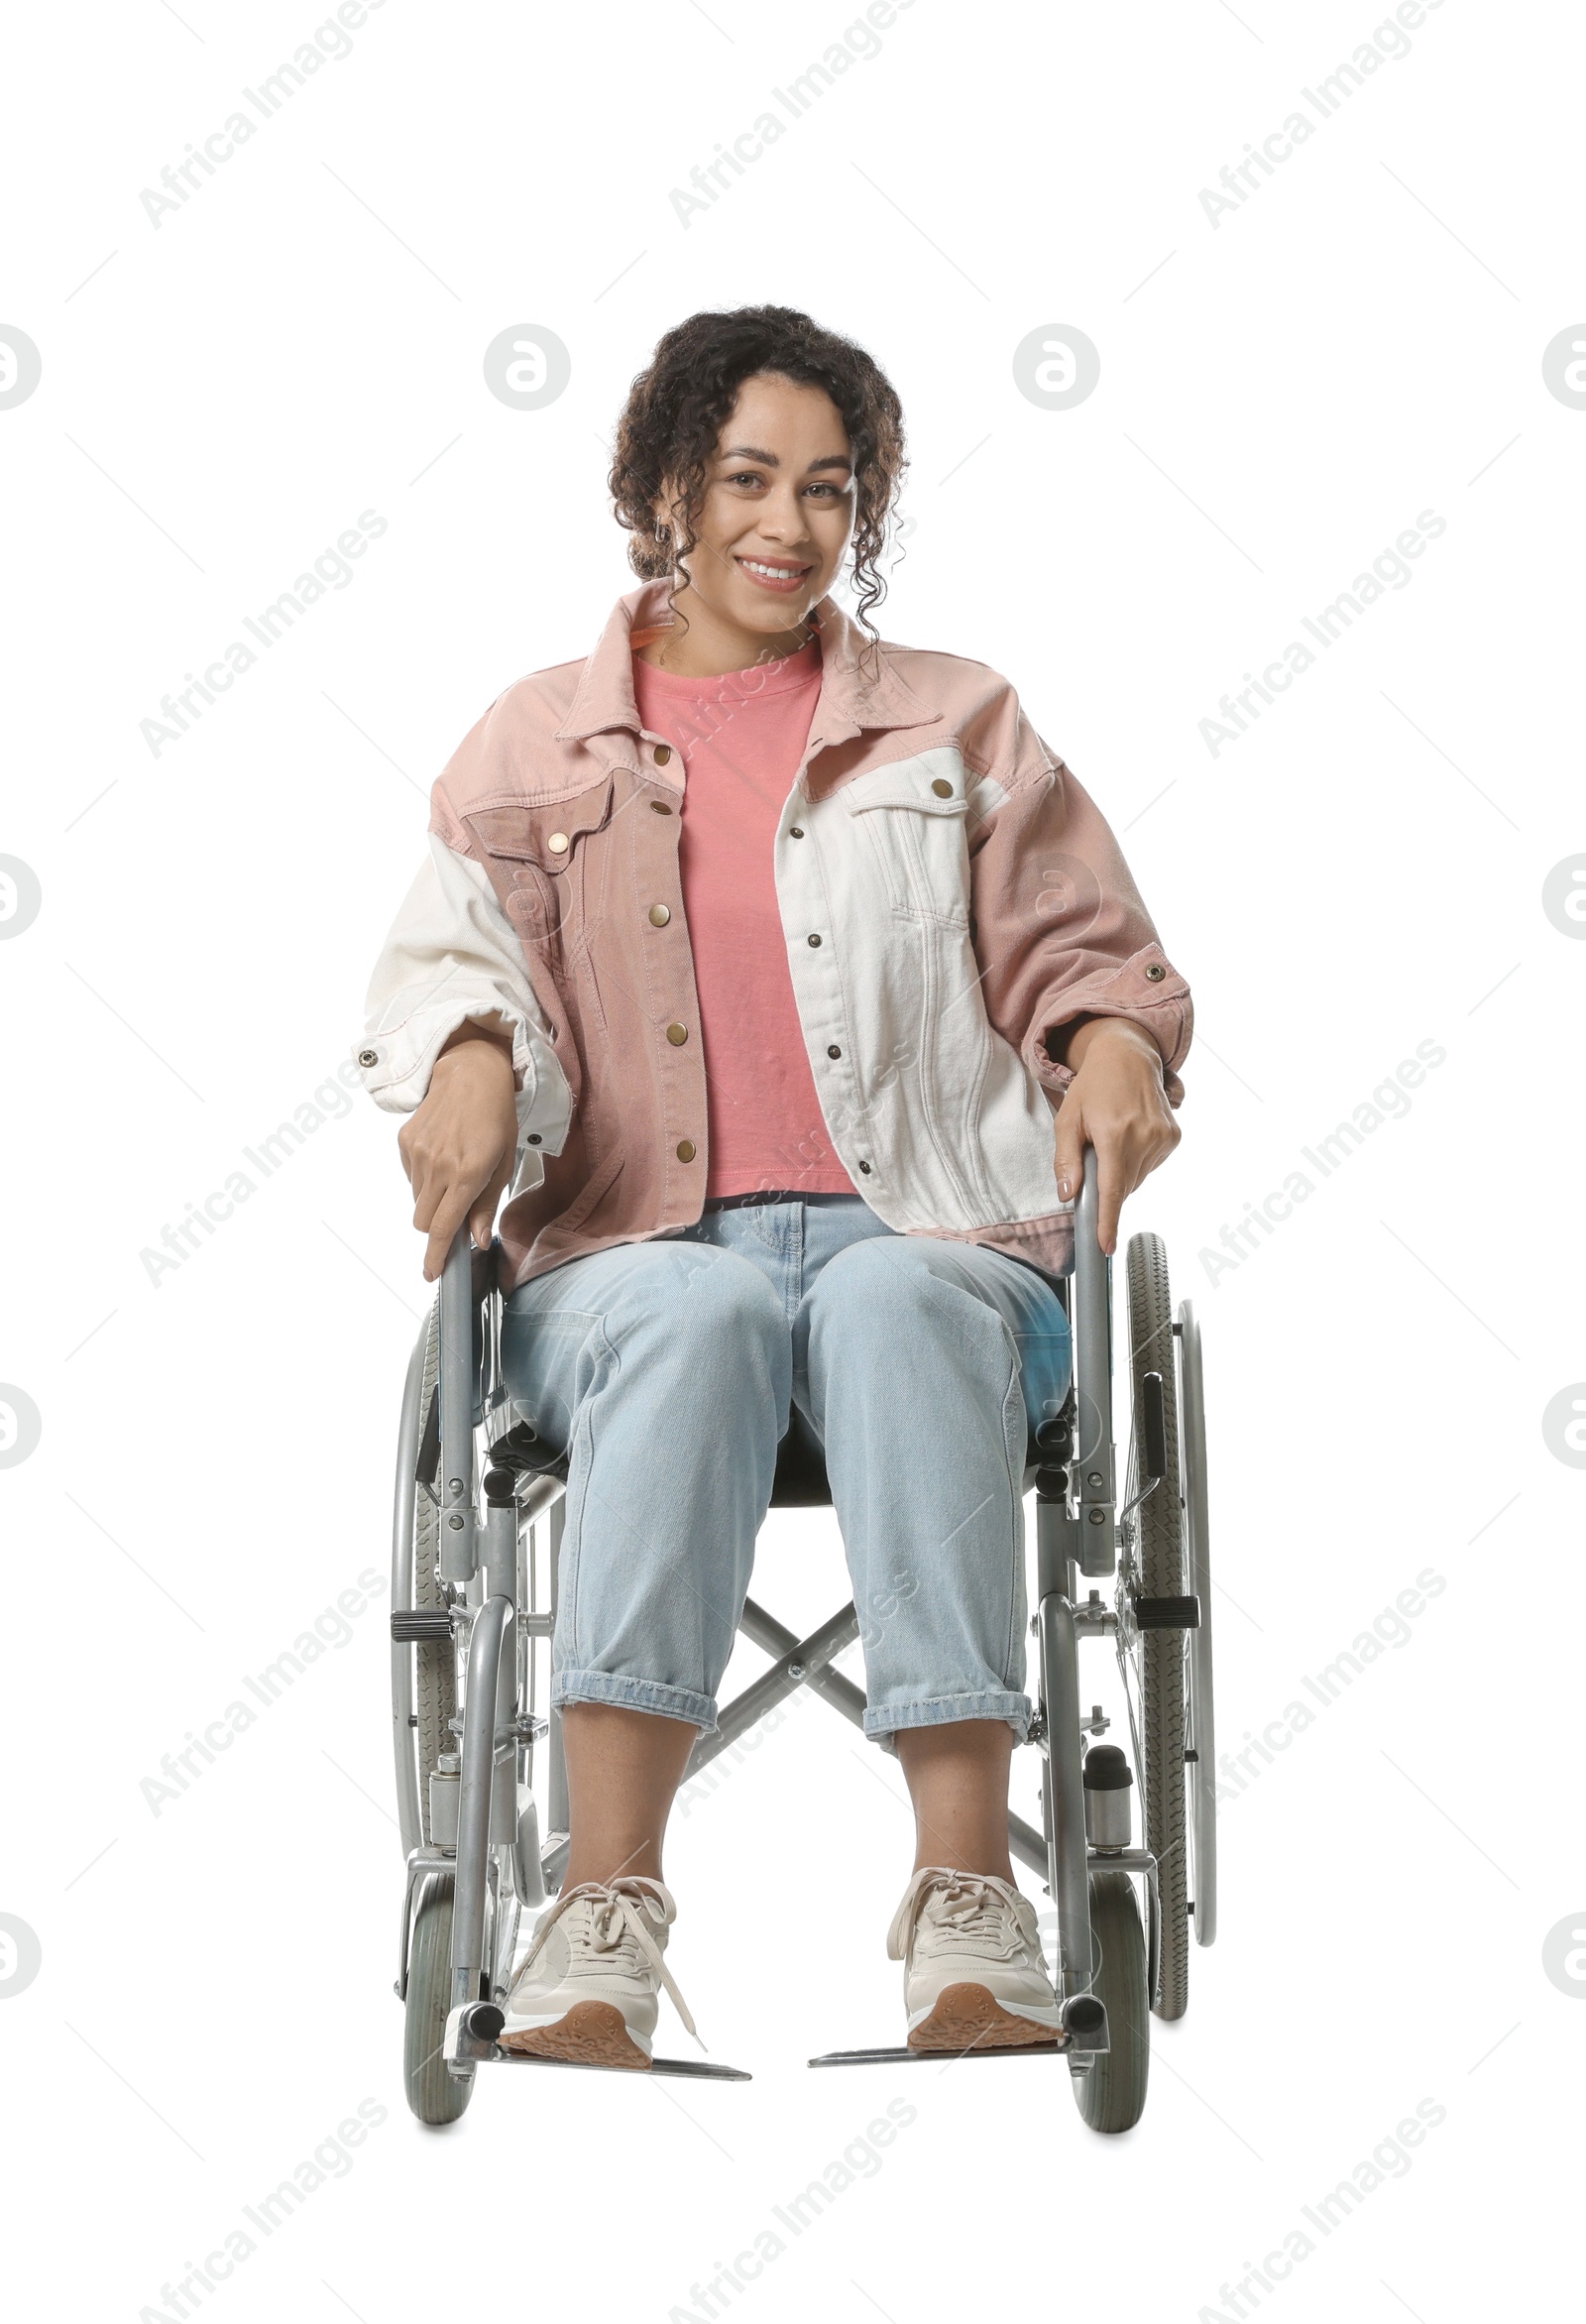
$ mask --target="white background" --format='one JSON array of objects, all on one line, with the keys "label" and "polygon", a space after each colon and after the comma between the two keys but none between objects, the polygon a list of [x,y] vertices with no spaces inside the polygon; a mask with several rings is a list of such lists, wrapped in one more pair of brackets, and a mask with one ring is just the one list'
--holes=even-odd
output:
[{"label": "white background", "polygon": [[[1583,848],[1578,701],[1585,414],[1546,390],[1542,349],[1581,318],[1577,16],[1449,0],[1215,228],[1197,198],[1386,20],[1362,6],[909,7],[782,139],[685,227],[669,197],[857,19],[838,9],[387,7],[158,228],[139,197],[323,23],[305,7],[137,0],[15,20],[0,153],[13,249],[0,317],[43,351],[38,392],[3,412],[6,852],[43,883],[37,921],[1,951],[10,1104],[1,1375],[39,1408],[39,1450],[0,1474],[10,1637],[2,1911],[37,1933],[44,1966],[0,2008],[19,2314],[189,2314],[160,2296],[366,2099],[387,2111],[352,2162],[202,2302],[226,2320],[620,2310],[665,2318],[901,2095],[917,2119],[733,2304],[760,2314],[901,2319],[1025,2307],[1190,2320],[1287,2234],[1424,2099],[1447,2111],[1414,2155],[1262,2300],[1288,2317],[1452,2320],[1531,2306],[1557,2264],[1585,2009],[1542,1973],[1543,1939],[1586,1903],[1574,1791],[1583,1475],[1543,1442],[1543,1408],[1586,1373],[1577,1245],[1582,945],[1542,911],[1546,873]],[[460,2127],[422,2133],[403,2109],[384,1599],[214,1766],[155,1815],[139,1787],[368,1568],[385,1569],[398,1389],[426,1300],[393,1121],[357,1096],[158,1288],[140,1255],[331,1077],[358,1039],[369,967],[422,849],[428,785],[466,729],[513,676],[587,652],[630,575],[604,491],[612,424],[660,332],[702,305],[798,305],[868,347],[902,395],[913,464],[882,635],[990,661],[1110,817],[1199,1014],[1177,1154],[1125,1216],[1161,1231],[1206,1335],[1222,1741],[1260,1732],[1426,1567],[1446,1584],[1394,1647],[1223,1809],[1222,1934],[1192,1960],[1190,2014],[1156,2037],[1146,2118],[1122,2141],[1085,2132],[1055,2061],[808,2073],[815,2051],[901,2038],[899,1975],[882,1942],[912,1858],[899,1770],[817,1704],[801,1704],[672,1831],[673,1969],[715,2056],[753,2068],[743,2087],[486,2074]],[[367,509],[388,528],[335,591],[157,759],[139,727]],[[1446,522],[1419,561],[1242,739],[1212,756],[1197,727],[1425,510]],[[1213,1282],[1200,1255],[1423,1040],[1447,1060],[1267,1242]],[[833,1519],[772,1516],[755,1589],[789,1623],[818,1622],[847,1592]],[[514,323],[554,330],[573,358],[567,393],[525,413],[486,392],[483,349]],[[1097,391],[1057,412],[1019,393],[1012,350],[1042,325],[1082,329],[1101,351]],[[1014,1806],[1034,1818],[1034,1753],[1015,1759]]]}]

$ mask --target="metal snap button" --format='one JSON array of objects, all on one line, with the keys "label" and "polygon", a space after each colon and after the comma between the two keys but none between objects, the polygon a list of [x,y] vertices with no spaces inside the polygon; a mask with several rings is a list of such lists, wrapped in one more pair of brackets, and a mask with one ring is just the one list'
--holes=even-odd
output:
[{"label": "metal snap button", "polygon": [[547,845],[550,852],[560,854],[566,852],[570,844],[567,834],[560,832],[552,832],[548,838]]},{"label": "metal snap button", "polygon": [[665,802],[653,799],[650,803],[652,811],[664,816],[670,815],[672,811],[671,806]]},{"label": "metal snap button", "polygon": [[800,827],[790,827],[789,836],[795,839],[801,839],[804,835],[804,830]]},{"label": "metal snap button", "polygon": [[930,787],[937,796],[945,798],[953,796],[953,785],[944,778],[934,778]]},{"label": "metal snap button", "polygon": [[526,1142],[528,1145],[537,1146],[542,1143],[542,1138],[541,1133],[527,1133]]},{"label": "metal snap button", "polygon": [[371,1068],[379,1062],[379,1052],[371,1047],[360,1051],[358,1055],[358,1062],[361,1067]]},{"label": "metal snap button", "polygon": [[819,947],[823,941],[819,933],[809,934],[807,941],[810,947]]},{"label": "metal snap button", "polygon": [[653,755],[655,763],[659,765],[664,765],[668,763],[672,755],[671,747],[663,742],[655,746]]},{"label": "metal snap button", "polygon": [[674,1022],[666,1027],[666,1037],[673,1046],[682,1046],[688,1040],[688,1031],[686,1026],[681,1023]]},{"label": "metal snap button", "polygon": [[836,1060],[842,1056],[842,1051],[840,1046],[836,1044],[831,1044],[828,1048],[828,1056]]},{"label": "metal snap button", "polygon": [[1144,972],[1146,979],[1154,982],[1162,981],[1165,977],[1167,972],[1163,964],[1155,962],[1146,965]]},{"label": "metal snap button", "polygon": [[686,1163],[692,1161],[695,1157],[697,1149],[693,1141],[685,1139],[679,1142],[675,1150],[678,1159]]},{"label": "metal snap button", "polygon": [[649,909],[648,914],[649,922],[658,927],[669,924],[670,914],[669,908],[663,903],[655,903]]},{"label": "metal snap button", "polygon": [[871,1166],[867,1161],[860,1161],[858,1166],[860,1173],[866,1175],[870,1174]]}]

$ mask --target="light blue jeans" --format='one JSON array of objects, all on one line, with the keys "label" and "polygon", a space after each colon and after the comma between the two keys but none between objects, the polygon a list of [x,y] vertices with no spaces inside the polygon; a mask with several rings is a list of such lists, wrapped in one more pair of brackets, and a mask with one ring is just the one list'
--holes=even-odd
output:
[{"label": "light blue jeans", "polygon": [[978,1717],[1006,1718],[1019,1742],[1026,1734],[1023,1480],[1028,1429],[1061,1407],[1071,1371],[1070,1326],[1050,1278],[1033,1266],[977,1244],[895,1233],[859,1196],[828,1195],[711,1208],[679,1234],[620,1245],[568,1261],[515,1289],[504,1304],[502,1357],[508,1389],[569,1465],[552,1661],[552,1702],[611,1701],[715,1728],[718,1688],[732,1651],[792,1400],[821,1443],[859,1618],[866,1682],[865,1734],[889,1750],[894,1730]]}]

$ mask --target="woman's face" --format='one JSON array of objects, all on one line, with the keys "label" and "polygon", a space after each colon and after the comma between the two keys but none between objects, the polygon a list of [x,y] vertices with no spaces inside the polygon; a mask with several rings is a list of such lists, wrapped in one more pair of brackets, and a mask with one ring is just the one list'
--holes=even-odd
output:
[{"label": "woman's face", "polygon": [[[841,416],[824,390],[759,373],[742,382],[734,410],[721,430],[695,528],[698,538],[684,565],[690,592],[721,621],[750,633],[772,635],[792,631],[827,593],[841,564],[853,520],[853,486],[849,442]],[[675,522],[663,505],[661,522]]]}]

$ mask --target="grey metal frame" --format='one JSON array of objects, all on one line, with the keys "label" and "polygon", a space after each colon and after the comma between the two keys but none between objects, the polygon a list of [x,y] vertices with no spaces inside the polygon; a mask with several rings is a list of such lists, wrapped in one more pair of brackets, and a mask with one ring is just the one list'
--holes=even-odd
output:
[{"label": "grey metal frame", "polygon": [[1105,1867],[1141,1875],[1146,1880],[1150,1985],[1155,1992],[1159,1933],[1155,1860],[1145,1848],[1094,1848],[1087,1841],[1082,1785],[1083,1739],[1092,1723],[1081,1715],[1076,1649],[1082,1637],[1115,1638],[1119,1619],[1092,1587],[1080,1603],[1078,1581],[1101,1579],[1117,1570],[1111,1262],[1098,1243],[1097,1156],[1087,1145],[1076,1211],[1072,1313],[1075,1430],[1068,1499],[1037,1499],[1037,1610],[1032,1626],[1038,1642],[1041,1701],[1035,1732],[1043,1755],[1044,1870],[1058,1920],[1057,1987],[1071,2034],[1071,2064],[1080,2072],[1111,2044],[1105,2010],[1093,1988],[1096,1971],[1089,1911],[1090,1872]]},{"label": "grey metal frame", "polygon": [[[440,1285],[439,1569],[458,1663],[461,1776],[455,1844],[421,1844],[410,1641],[393,1643],[393,1709],[398,1814],[406,1870],[396,1992],[405,1997],[413,1904],[424,1878],[440,1869],[453,1875],[451,2006],[444,2048],[450,2072],[466,2079],[480,2062],[520,2062],[497,2046],[519,1914],[559,1888],[569,1837],[560,1715],[534,1713],[535,1643],[554,1629],[565,1484],[554,1471],[515,1480],[490,1468],[490,1450],[514,1417],[499,1367],[500,1298],[490,1285],[477,1302],[467,1226],[454,1239]],[[1039,1667],[1039,1700],[1030,1738],[1041,1751],[1045,1835],[1010,1813],[1011,1851],[1042,1877],[1057,1910],[1057,1980],[1067,2038],[1055,2048],[1079,2072],[1110,2043],[1104,2009],[1095,1991],[1088,1884],[1093,1870],[1122,1869],[1145,1882],[1151,1989],[1155,1994],[1160,1936],[1155,1860],[1143,1846],[1093,1846],[1087,1841],[1081,1777],[1085,1736],[1097,1728],[1081,1711],[1077,1652],[1081,1639],[1117,1640],[1118,1616],[1093,1586],[1081,1600],[1078,1585],[1117,1571],[1110,1260],[1098,1247],[1096,1154],[1086,1147],[1076,1213],[1076,1267],[1071,1281],[1075,1429],[1066,1498],[1037,1497],[1035,1633]],[[1198,1941],[1209,1944],[1215,1929],[1215,1864],[1204,1437],[1198,1331],[1187,1302],[1179,1313],[1180,1379],[1190,1587],[1200,1596],[1201,1629],[1190,1633],[1192,1738],[1202,1757],[1191,1769]],[[740,1618],[744,1634],[775,1658],[771,1667],[721,1711],[717,1731],[697,1744],[688,1773],[709,1764],[798,1686],[807,1685],[855,1725],[862,1725],[864,1694],[831,1665],[859,1630],[852,1601],[802,1639],[749,1599]],[[393,1608],[409,1610],[414,1520],[426,1322],[408,1366],[398,1436],[393,1550]],[[653,2070],[743,2079],[735,2068],[656,2058]],[[533,1746],[547,1740],[542,1837],[533,1795]],[[903,2049],[841,2053],[813,2064],[917,2055]],[[481,1328],[480,1425],[473,1420],[476,1321]],[[534,1554],[541,1519],[547,1556]],[[478,1437],[485,1436],[483,1500]]]}]

